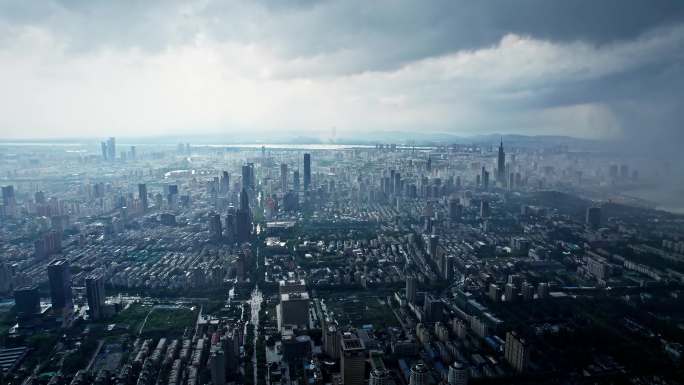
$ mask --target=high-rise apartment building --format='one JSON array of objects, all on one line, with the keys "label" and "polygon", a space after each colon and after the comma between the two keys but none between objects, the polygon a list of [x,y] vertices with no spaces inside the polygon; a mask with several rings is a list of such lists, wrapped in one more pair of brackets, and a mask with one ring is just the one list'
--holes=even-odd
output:
[{"label": "high-rise apartment building", "polygon": [[48,273],[51,301],[53,309],[54,311],[73,307],[71,276],[68,260],[61,258],[53,260],[48,266]]}]

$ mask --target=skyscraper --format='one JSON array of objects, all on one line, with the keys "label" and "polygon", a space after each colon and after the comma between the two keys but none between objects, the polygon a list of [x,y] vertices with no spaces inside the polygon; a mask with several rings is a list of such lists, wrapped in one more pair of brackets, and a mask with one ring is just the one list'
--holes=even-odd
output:
[{"label": "skyscraper", "polygon": [[286,193],[288,189],[288,166],[286,163],[282,163],[280,167],[281,190]]},{"label": "skyscraper", "polygon": [[409,385],[427,385],[428,381],[428,370],[424,363],[420,362],[411,368],[409,380]]},{"label": "skyscraper", "polygon": [[104,318],[105,292],[104,289],[104,277],[100,274],[95,274],[86,278],[86,293],[90,317],[94,320],[99,320]]},{"label": "skyscraper", "polygon": [[116,140],[114,137],[110,137],[107,142],[108,142],[108,156],[110,160],[115,160],[116,158]]},{"label": "skyscraper", "polygon": [[250,189],[254,190],[255,186],[254,167],[254,163],[248,163],[242,166],[242,187],[246,189]]},{"label": "skyscraper", "polygon": [[500,145],[498,149],[497,170],[497,180],[502,186],[506,184],[506,162],[505,158],[506,158],[503,146],[503,141],[501,137]]},{"label": "skyscraper", "polygon": [[53,310],[60,310],[73,307],[71,277],[68,260],[59,258],[52,261],[48,266],[48,273],[51,301]]},{"label": "skyscraper", "polygon": [[586,217],[585,219],[586,225],[593,229],[598,229],[601,225],[601,207],[588,207],[586,213]]},{"label": "skyscraper", "polygon": [[489,201],[485,199],[481,200],[480,210],[480,214],[481,218],[486,218],[490,216],[491,215]]},{"label": "skyscraper", "polygon": [[441,258],[442,264],[442,273],[443,279],[450,283],[454,279],[454,265],[455,257],[451,255],[443,255],[442,260]]},{"label": "skyscraper", "polygon": [[448,373],[448,385],[467,385],[469,376],[468,374],[468,370],[467,366],[457,361],[455,361],[450,365]]},{"label": "skyscraper", "polygon": [[297,192],[300,190],[300,177],[299,170],[295,170],[293,173],[293,189],[296,193]]},{"label": "skyscraper", "polygon": [[15,308],[19,321],[31,318],[40,313],[41,309],[40,304],[40,294],[37,286],[33,285],[34,286],[29,286],[18,288],[14,290]]},{"label": "skyscraper", "polygon": [[222,228],[222,224],[220,215],[214,212],[209,214],[209,235],[212,240],[217,241],[221,239],[223,233]]},{"label": "skyscraper", "polygon": [[406,276],[406,297],[408,302],[414,304],[417,302],[417,281],[416,277],[412,274]]},{"label": "skyscraper", "polygon": [[429,239],[429,244],[428,253],[432,259],[433,261],[437,262],[438,251],[439,241],[439,236],[437,235],[431,235]]},{"label": "skyscraper", "polygon": [[251,218],[251,213],[249,205],[249,197],[246,188],[243,188],[240,194],[240,207],[237,212],[236,221],[236,232],[237,242],[242,243],[248,241],[251,234],[252,227]]},{"label": "skyscraper", "polygon": [[148,208],[148,197],[146,184],[138,184],[138,188],[139,200],[140,200],[143,211],[146,211]]},{"label": "skyscraper", "polygon": [[311,156],[309,153],[305,153],[304,156],[304,174],[303,178],[304,190],[309,190],[311,181]]},{"label": "skyscraper", "polygon": [[223,171],[220,178],[219,187],[219,191],[221,194],[225,194],[229,193],[230,189],[230,176],[228,172],[227,171]]},{"label": "skyscraper", "polygon": [[390,374],[389,370],[375,369],[370,372],[368,385],[384,385],[389,384],[391,380]]},{"label": "skyscraper", "polygon": [[365,374],[366,351],[362,340],[352,333],[347,332],[342,335],[340,347],[341,349],[341,365],[342,380],[344,385],[363,385]]},{"label": "skyscraper", "polygon": [[214,348],[216,349],[212,349],[210,356],[208,360],[208,364],[210,371],[210,375],[212,384],[217,385],[225,385],[226,381],[226,356],[223,350],[219,348]]},{"label": "skyscraper", "polygon": [[13,185],[2,186],[2,199],[4,211],[4,214],[10,217],[16,216],[16,201],[14,187]]},{"label": "skyscraper", "polygon": [[460,205],[458,197],[454,196],[451,196],[448,202],[449,215],[449,219],[453,221],[459,220],[462,214],[462,206]]},{"label": "skyscraper", "polygon": [[526,369],[528,364],[529,348],[525,340],[519,336],[514,330],[506,334],[505,349],[504,355],[507,362],[518,372],[522,372]]}]

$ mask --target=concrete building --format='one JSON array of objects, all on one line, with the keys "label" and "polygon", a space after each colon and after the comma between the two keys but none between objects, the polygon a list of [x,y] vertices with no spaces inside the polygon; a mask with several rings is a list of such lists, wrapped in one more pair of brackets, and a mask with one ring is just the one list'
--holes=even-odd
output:
[{"label": "concrete building", "polygon": [[449,366],[448,377],[448,385],[467,385],[469,377],[468,370],[467,366],[457,361],[456,361]]},{"label": "concrete building", "polygon": [[277,307],[278,325],[280,329],[287,326],[303,329],[307,329],[309,326],[309,305],[310,299],[308,293],[304,292],[305,293],[293,293],[280,295],[280,303]]},{"label": "concrete building", "polygon": [[529,353],[529,347],[525,340],[512,330],[506,334],[505,349],[504,356],[506,360],[517,372],[521,372],[525,371],[528,365]]},{"label": "concrete building", "polygon": [[105,297],[104,278],[101,274],[95,274],[86,278],[86,294],[90,317],[94,320],[99,320],[104,318]]},{"label": "concrete building", "polygon": [[428,385],[428,370],[427,366],[423,363],[419,362],[412,367],[410,373],[409,381],[409,385]]},{"label": "concrete building", "polygon": [[73,307],[71,277],[69,265],[69,261],[65,259],[56,259],[48,265],[48,274],[51,300],[53,311],[57,311]]},{"label": "concrete building", "polygon": [[364,385],[365,377],[366,349],[361,339],[360,339],[354,334],[347,332],[342,335],[340,347],[341,349],[341,372],[343,385]]}]

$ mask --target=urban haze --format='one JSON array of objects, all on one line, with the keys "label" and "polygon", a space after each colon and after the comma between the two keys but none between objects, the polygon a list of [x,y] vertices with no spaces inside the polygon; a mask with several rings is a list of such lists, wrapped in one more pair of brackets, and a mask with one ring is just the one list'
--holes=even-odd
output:
[{"label": "urban haze", "polygon": [[257,0],[203,1],[0,0],[0,385],[527,385],[684,385],[684,2],[660,0],[480,0]]}]

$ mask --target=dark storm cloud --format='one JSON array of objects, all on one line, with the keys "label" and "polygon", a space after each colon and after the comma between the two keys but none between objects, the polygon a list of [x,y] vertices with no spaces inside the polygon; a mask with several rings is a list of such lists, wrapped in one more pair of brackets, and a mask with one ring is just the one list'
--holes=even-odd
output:
[{"label": "dark storm cloud", "polygon": [[[0,118],[20,132],[26,120],[37,126],[55,124],[64,129],[85,122],[107,128],[109,122],[98,122],[99,116],[118,116],[120,130],[139,123],[162,131],[166,125],[214,127],[272,127],[302,127],[315,131],[335,120],[342,130],[387,129],[566,134],[597,137],[619,135],[636,143],[646,140],[666,146],[682,137],[684,1],[593,0],[547,1],[385,0],[159,1],[52,0],[48,1],[0,0],[0,80],[9,85],[0,90],[0,102],[11,106]],[[81,104],[91,104],[90,116],[77,119],[68,111],[82,111]],[[34,114],[36,104],[49,111]],[[170,104],[177,116],[164,114]],[[277,116],[281,120],[264,121],[263,116]],[[320,107],[311,112],[312,102]]]},{"label": "dark storm cloud", "polygon": [[473,49],[494,44],[507,34],[512,33],[560,42],[579,40],[599,45],[635,38],[651,29],[682,22],[684,18],[684,2],[675,0],[602,0],[549,1],[545,0],[496,1],[437,0],[433,1],[405,1],[399,0],[369,1],[363,0],[329,1],[325,0],[219,1],[186,2],[180,1],[92,1],[70,0],[38,2],[10,0],[0,3],[0,20],[12,24],[48,26],[55,34],[67,34],[73,49],[94,49],[112,46],[158,50],[177,43],[191,41],[200,33],[222,40],[246,42],[267,40],[282,54],[294,56],[321,55],[348,49],[358,55],[358,62],[343,69],[349,71],[391,69],[405,62],[466,49]]}]

